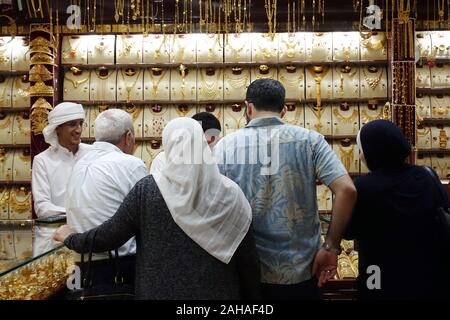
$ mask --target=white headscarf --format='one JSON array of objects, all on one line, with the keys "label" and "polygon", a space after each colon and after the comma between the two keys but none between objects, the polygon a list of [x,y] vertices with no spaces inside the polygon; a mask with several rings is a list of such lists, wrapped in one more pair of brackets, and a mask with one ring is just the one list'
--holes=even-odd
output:
[{"label": "white headscarf", "polygon": [[49,124],[43,129],[43,133],[45,141],[52,146],[59,146],[57,134],[55,130],[58,126],[65,123],[73,120],[82,119],[84,120],[85,114],[82,105],[70,102],[65,102],[58,104],[50,113],[49,111],[48,120]]},{"label": "white headscarf", "polygon": [[236,183],[220,174],[216,163],[205,138],[202,128],[198,122],[190,118],[182,117],[170,121],[163,130],[162,140],[165,153],[165,164],[160,172],[154,174],[154,178],[175,222],[189,237],[210,254],[224,263],[229,263],[237,248],[248,231],[252,218],[250,205],[245,196]]}]

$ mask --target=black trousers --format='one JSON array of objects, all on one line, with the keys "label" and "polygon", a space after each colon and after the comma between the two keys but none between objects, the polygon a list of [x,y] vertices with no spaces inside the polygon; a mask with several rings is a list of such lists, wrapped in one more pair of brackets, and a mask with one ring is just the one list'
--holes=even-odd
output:
[{"label": "black trousers", "polygon": [[291,285],[271,284],[261,283],[263,299],[268,300],[321,300],[321,292],[317,285],[317,279],[311,279],[306,281]]}]

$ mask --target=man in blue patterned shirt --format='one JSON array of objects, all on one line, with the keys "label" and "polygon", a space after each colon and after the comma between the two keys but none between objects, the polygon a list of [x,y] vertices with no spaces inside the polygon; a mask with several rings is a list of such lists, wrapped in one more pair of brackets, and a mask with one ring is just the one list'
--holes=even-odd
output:
[{"label": "man in blue patterned shirt", "polygon": [[[215,147],[215,153],[221,173],[236,182],[241,188],[252,206],[254,232],[261,263],[262,284],[264,297],[270,299],[316,299],[320,297],[319,288],[335,275],[341,239],[349,220],[356,198],[356,190],[344,167],[322,135],[314,131],[284,123],[281,119],[285,113],[285,89],[279,81],[268,79],[261,79],[253,82],[248,88],[246,98],[246,115],[249,122],[246,127],[224,137]],[[331,221],[325,243],[321,247],[320,240],[321,230],[316,197],[316,183],[317,179],[329,187],[335,196]],[[318,283],[311,278],[318,277]]]}]

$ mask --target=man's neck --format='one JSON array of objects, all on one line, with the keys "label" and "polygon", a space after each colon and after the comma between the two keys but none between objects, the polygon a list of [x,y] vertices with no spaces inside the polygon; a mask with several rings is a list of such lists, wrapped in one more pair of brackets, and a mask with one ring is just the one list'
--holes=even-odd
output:
[{"label": "man's neck", "polygon": [[276,117],[280,118],[280,113],[267,111],[257,111],[259,112],[255,112],[253,116],[250,120],[261,118],[272,117]]},{"label": "man's neck", "polygon": [[79,149],[79,145],[66,145],[59,143],[60,145],[61,146],[65,148],[71,152],[75,155]]}]

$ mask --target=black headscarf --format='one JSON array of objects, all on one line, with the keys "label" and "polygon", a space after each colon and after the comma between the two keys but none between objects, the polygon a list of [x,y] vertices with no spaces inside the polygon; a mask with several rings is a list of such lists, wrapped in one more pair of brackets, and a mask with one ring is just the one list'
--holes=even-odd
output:
[{"label": "black headscarf", "polygon": [[392,122],[385,120],[375,120],[368,123],[361,128],[359,135],[361,146],[368,168],[372,171],[380,169],[394,169],[402,166],[405,164],[405,160],[411,152],[411,147],[400,129]]}]

